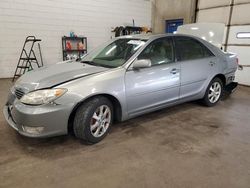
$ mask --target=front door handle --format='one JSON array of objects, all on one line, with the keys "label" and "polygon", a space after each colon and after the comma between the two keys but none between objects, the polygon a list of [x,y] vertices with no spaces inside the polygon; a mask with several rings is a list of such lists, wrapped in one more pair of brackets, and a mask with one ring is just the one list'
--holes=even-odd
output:
[{"label": "front door handle", "polygon": [[174,68],[169,72],[173,74],[179,73],[178,72],[179,70],[175,68]]}]

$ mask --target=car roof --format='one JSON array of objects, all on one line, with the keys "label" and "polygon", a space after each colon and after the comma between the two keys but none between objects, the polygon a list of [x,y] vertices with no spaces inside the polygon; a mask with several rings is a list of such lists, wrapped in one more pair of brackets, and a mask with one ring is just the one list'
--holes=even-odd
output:
[{"label": "car roof", "polygon": [[149,40],[153,40],[169,36],[179,36],[190,37],[197,40],[202,43],[210,49],[213,53],[218,54],[222,54],[222,52],[219,48],[208,42],[199,37],[188,34],[178,34],[167,33],[163,34],[142,34],[128,35],[117,37],[115,38],[120,39],[130,39]]},{"label": "car roof", "polygon": [[159,38],[170,36],[187,36],[195,38],[198,38],[191,35],[183,34],[178,34],[166,33],[164,34],[143,34],[127,35],[118,37],[116,38],[127,39],[134,39],[147,40],[151,40],[149,39],[153,40]]}]

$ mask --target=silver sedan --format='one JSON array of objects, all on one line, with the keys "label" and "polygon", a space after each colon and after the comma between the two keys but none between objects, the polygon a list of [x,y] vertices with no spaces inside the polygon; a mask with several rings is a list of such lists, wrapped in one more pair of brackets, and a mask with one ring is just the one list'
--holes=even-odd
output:
[{"label": "silver sedan", "polygon": [[61,62],[54,65],[25,73],[15,84],[11,89],[4,111],[5,117],[10,126],[17,130],[20,134],[31,137],[46,137],[67,134],[71,128],[77,137],[92,143],[98,142],[105,137],[114,121],[124,121],[131,118],[160,109],[188,101],[201,99],[206,106],[214,106],[220,99],[224,90],[232,90],[237,84],[233,82],[237,68],[237,58],[234,54],[226,53],[209,43],[199,38],[186,35],[178,35],[165,34],[163,35],[139,35],[116,38],[88,54],[80,60]]}]

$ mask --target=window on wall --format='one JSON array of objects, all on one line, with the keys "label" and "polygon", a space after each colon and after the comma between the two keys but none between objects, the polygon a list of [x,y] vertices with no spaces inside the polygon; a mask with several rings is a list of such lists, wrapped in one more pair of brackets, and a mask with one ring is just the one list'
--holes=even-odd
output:
[{"label": "window on wall", "polygon": [[201,43],[200,42],[189,37],[176,37],[175,40],[176,44],[177,58],[179,60],[185,61],[186,60],[190,60],[204,58],[212,56],[214,56],[210,50]]},{"label": "window on wall", "polygon": [[152,66],[164,64],[173,62],[174,60],[174,51],[173,46],[172,39],[168,38],[164,38],[162,39],[158,39],[149,44],[138,57],[138,59],[150,59],[152,64]]},{"label": "window on wall", "polygon": [[250,39],[250,32],[241,32],[237,33],[236,37],[240,39]]}]

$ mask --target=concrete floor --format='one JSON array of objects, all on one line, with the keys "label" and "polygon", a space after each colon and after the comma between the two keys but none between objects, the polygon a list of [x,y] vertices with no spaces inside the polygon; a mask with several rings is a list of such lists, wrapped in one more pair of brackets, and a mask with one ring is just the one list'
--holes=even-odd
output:
[{"label": "concrete floor", "polygon": [[[82,143],[73,136],[64,136],[47,139],[32,139],[21,136],[9,127],[0,112],[0,187],[97,187],[159,187],[188,187],[192,188],[199,187],[250,187],[250,88],[240,86],[231,97],[219,103],[216,107],[210,108],[204,107],[196,103],[188,103],[142,116],[114,126],[110,134],[100,143],[91,146]],[[7,80],[0,80],[0,108],[4,105],[11,82]]]}]

